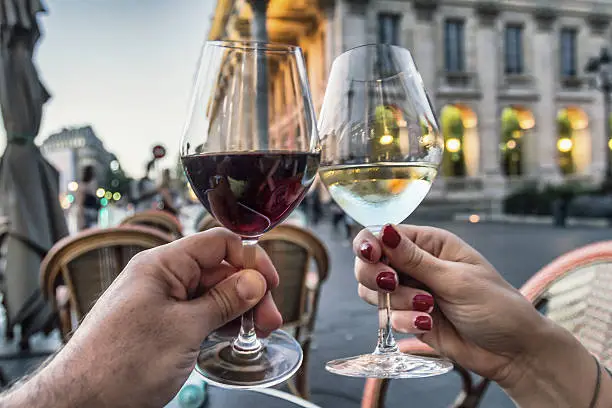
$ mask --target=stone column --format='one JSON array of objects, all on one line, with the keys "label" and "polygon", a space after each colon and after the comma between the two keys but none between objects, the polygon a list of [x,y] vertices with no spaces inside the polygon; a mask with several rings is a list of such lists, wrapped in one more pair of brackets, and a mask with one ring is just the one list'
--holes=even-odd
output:
[{"label": "stone column", "polygon": [[437,40],[436,29],[435,14],[438,4],[438,0],[413,0],[413,6],[417,22],[413,34],[414,42],[413,57],[422,77],[424,85],[430,99],[433,111],[437,112],[435,99],[436,89],[436,79],[438,74],[438,70],[436,58],[436,46],[443,43]]},{"label": "stone column", "polygon": [[[604,101],[603,94],[599,89],[592,91],[593,97],[593,102],[589,111],[589,130],[591,141],[591,160],[589,173],[597,183],[603,181],[606,168],[607,152],[608,147],[606,139],[606,125],[608,122],[604,109]],[[609,21],[605,15],[599,14],[592,14],[586,18],[590,28],[588,57],[599,57],[602,48],[607,46],[607,37]]]},{"label": "stone column", "polygon": [[480,173],[483,177],[486,194],[492,196],[499,196],[504,187],[504,179],[501,172],[500,153],[500,109],[498,108],[497,91],[499,84],[499,70],[496,65],[499,60],[496,56],[498,55],[497,36],[495,25],[499,11],[495,5],[477,8],[479,22],[477,36],[477,67],[479,86],[482,96],[478,104],[478,130],[480,142]]},{"label": "stone column", "polygon": [[[265,55],[258,55],[256,70],[257,79],[255,91],[256,93],[256,104],[255,108],[256,112],[257,133],[258,137],[257,144],[257,148],[261,150],[267,149],[269,136],[268,135],[269,124],[268,109],[268,72],[267,59]],[[251,36],[255,41],[264,42],[268,42],[268,37],[266,23],[266,17],[268,0],[250,0],[251,7],[253,12],[253,19],[251,27]]]},{"label": "stone column", "polygon": [[367,18],[368,0],[338,0],[336,10],[336,19],[341,19],[341,34],[343,42],[342,52],[354,47],[368,43],[367,39],[368,29]]},{"label": "stone column", "polygon": [[556,145],[558,137],[557,124],[556,90],[559,76],[556,49],[557,37],[553,30],[556,19],[556,13],[553,9],[539,8],[533,14],[536,24],[536,30],[533,40],[533,49],[535,50],[533,70],[535,79],[535,85],[540,99],[535,105],[535,118],[536,126],[532,134],[537,141],[538,166],[534,170],[534,177],[546,183],[557,182],[561,179],[561,176],[557,161],[558,153]]}]

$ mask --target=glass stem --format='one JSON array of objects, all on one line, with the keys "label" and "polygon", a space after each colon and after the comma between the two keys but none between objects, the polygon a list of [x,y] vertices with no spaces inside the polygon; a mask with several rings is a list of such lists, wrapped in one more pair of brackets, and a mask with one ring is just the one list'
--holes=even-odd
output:
[{"label": "glass stem", "polygon": [[[391,294],[387,292],[378,291],[378,304],[379,324],[377,344],[373,354],[383,354],[400,352],[392,332],[391,317]],[[379,237],[382,226],[371,226],[367,228],[376,236]],[[387,258],[383,255],[380,261],[385,264],[389,264]]]},{"label": "glass stem", "polygon": [[391,302],[390,293],[382,292],[378,292],[379,325],[377,345],[374,354],[394,353],[399,351],[398,347],[394,338],[391,325]]},{"label": "glass stem", "polygon": [[[249,357],[259,353],[263,348],[263,343],[257,338],[254,321],[254,313],[252,309],[242,315],[241,320],[241,326],[239,334],[233,341],[232,346],[234,353],[240,356]],[[256,265],[256,250],[257,240],[243,240],[243,253],[244,263],[243,267],[246,269],[253,269]]]}]

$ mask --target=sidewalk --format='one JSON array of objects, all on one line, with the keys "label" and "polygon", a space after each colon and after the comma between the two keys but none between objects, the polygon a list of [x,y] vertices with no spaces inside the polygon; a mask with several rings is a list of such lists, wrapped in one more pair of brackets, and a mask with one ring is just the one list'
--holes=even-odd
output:
[{"label": "sidewalk", "polygon": [[[537,216],[501,214],[471,213],[458,213],[453,216],[453,221],[459,221],[475,223],[497,223],[516,224],[539,225],[546,225],[550,226],[554,225],[554,220],[552,216]],[[605,218],[588,218],[568,217],[565,225],[573,227],[584,227],[609,228],[611,225],[609,220]]]}]

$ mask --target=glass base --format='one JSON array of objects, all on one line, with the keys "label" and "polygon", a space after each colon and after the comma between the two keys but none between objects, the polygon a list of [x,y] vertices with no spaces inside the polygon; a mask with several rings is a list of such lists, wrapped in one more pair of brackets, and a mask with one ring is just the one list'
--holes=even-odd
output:
[{"label": "glass base", "polygon": [[301,365],[303,356],[301,346],[294,338],[284,331],[277,330],[266,339],[260,339],[264,345],[263,350],[255,354],[244,356],[234,353],[231,345],[233,341],[227,338],[211,336],[202,344],[196,366],[196,371],[203,376],[206,382],[222,388],[236,388],[241,389],[271,387],[287,380],[294,375]]},{"label": "glass base", "polygon": [[376,354],[369,354],[329,361],[326,365],[326,370],[335,374],[353,377],[389,379],[412,378],[422,378],[445,374],[453,369],[453,364],[450,360],[416,356],[393,351],[392,353]]}]

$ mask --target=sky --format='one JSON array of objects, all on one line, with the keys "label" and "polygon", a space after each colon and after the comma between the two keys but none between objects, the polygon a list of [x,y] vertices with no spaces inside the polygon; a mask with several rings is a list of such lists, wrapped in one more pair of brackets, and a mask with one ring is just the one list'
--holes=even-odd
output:
[{"label": "sky", "polygon": [[64,128],[90,124],[107,149],[117,155],[122,166],[132,177],[142,177],[147,159],[151,158],[151,147],[159,142],[168,148],[168,158],[160,166],[174,167],[192,88],[199,53],[207,34],[216,0],[43,0],[49,12],[39,17],[43,37],[37,47],[36,62],[41,78],[52,95],[52,99],[46,104],[38,141],[42,142],[47,136]]}]

